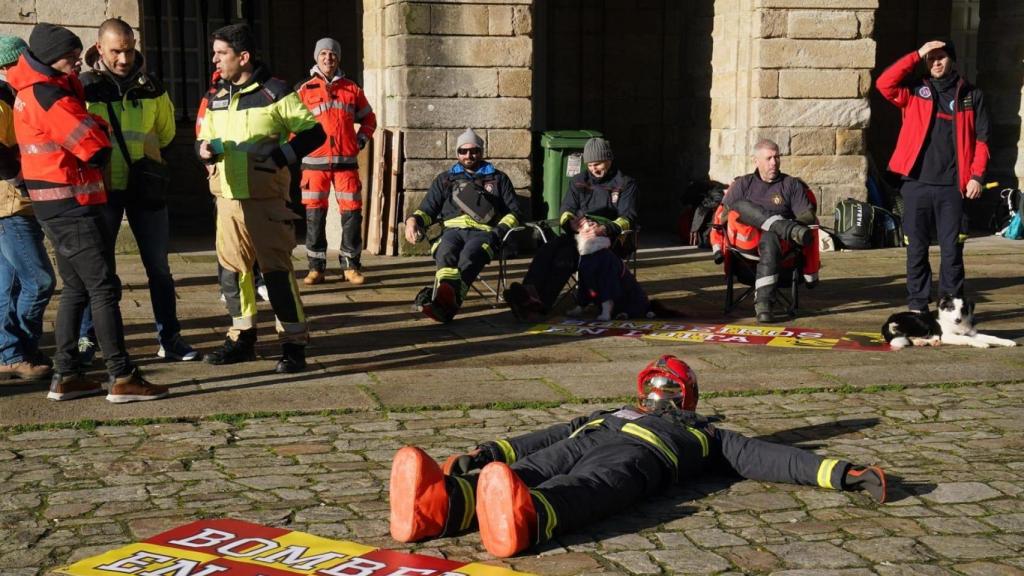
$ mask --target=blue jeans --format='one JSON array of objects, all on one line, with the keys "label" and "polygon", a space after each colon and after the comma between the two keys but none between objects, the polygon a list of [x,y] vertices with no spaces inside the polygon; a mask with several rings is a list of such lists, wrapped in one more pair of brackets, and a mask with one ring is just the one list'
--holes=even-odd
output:
[{"label": "blue jeans", "polygon": [[[135,237],[143,264],[147,274],[152,309],[159,343],[165,345],[173,341],[180,333],[180,324],[177,318],[175,287],[168,261],[169,227],[167,207],[154,210],[135,205],[121,205],[114,203],[109,203],[99,208],[111,239],[116,242],[123,216],[127,213],[128,222]],[[92,336],[94,331],[91,309],[87,308],[83,316],[79,337]]]},{"label": "blue jeans", "polygon": [[54,290],[55,281],[53,268],[42,243],[43,236],[40,226],[34,218],[22,216],[11,216],[0,220],[0,324],[0,363],[10,364],[33,359],[38,350],[38,342],[41,335],[43,314]]}]

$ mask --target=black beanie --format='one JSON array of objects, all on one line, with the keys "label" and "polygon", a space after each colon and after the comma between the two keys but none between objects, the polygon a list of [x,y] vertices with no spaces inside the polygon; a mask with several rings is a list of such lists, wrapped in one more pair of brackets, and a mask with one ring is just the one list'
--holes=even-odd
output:
[{"label": "black beanie", "polygon": [[32,30],[29,40],[29,49],[33,56],[43,64],[50,65],[74,50],[83,48],[82,40],[69,29],[57,25],[46,23],[39,23]]}]

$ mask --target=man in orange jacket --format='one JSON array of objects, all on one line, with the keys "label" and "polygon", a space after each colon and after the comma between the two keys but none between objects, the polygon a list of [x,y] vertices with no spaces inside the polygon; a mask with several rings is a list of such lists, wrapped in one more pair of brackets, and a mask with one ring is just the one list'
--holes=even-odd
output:
[{"label": "man in orange jacket", "polygon": [[14,126],[22,154],[22,175],[40,225],[55,248],[58,270],[64,283],[56,322],[54,372],[48,398],[62,400],[103,392],[102,384],[85,377],[78,356],[78,333],[85,307],[91,307],[98,339],[110,374],[110,388],[106,400],[117,403],[167,397],[168,388],[148,383],[132,363],[125,348],[123,324],[119,307],[120,283],[115,272],[113,244],[98,208],[107,201],[102,172],[112,150],[105,121],[86,110],[83,87],[77,76],[83,44],[69,29],[41,22],[31,32],[28,49],[8,75],[8,82],[18,91],[14,109]]},{"label": "man in orange jacket", "polygon": [[[361,184],[357,168],[357,156],[371,138],[376,127],[375,115],[362,90],[356,83],[346,78],[339,67],[340,43],[331,38],[321,38],[314,48],[315,65],[310,71],[311,78],[295,88],[300,98],[317,119],[327,135],[325,143],[302,160],[301,194],[307,217],[306,247],[310,270],[304,280],[305,285],[319,284],[325,280],[327,242],[325,226],[328,209],[328,197],[333,186],[341,217],[342,232],[340,260],[345,280],[357,285],[364,282],[360,264],[362,216]],[[355,130],[354,123],[360,123],[359,130]]]}]

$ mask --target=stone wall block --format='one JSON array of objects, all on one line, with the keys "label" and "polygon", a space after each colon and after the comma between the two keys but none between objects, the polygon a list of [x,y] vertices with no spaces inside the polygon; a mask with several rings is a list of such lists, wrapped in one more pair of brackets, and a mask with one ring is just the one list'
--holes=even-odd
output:
[{"label": "stone wall block", "polygon": [[773,39],[756,40],[757,51],[755,56],[762,67],[769,68],[861,68],[870,69],[875,66],[875,42],[871,39],[843,40]]},{"label": "stone wall block", "polygon": [[866,151],[865,139],[863,130],[849,129],[840,128],[836,132],[836,154],[843,155],[855,155],[864,154]]},{"label": "stone wall block", "polygon": [[140,24],[140,4],[142,3],[137,0],[108,0],[105,14],[106,18],[120,18],[136,29],[138,32]]},{"label": "stone wall block", "polygon": [[399,82],[397,86],[400,94],[411,96],[479,97],[493,97],[498,95],[498,71],[490,68],[453,68],[431,67],[413,67],[400,69],[398,76]]},{"label": "stone wall block", "polygon": [[406,159],[442,159],[447,157],[448,153],[446,132],[441,130],[406,130],[404,134],[404,154]]},{"label": "stone wall block", "polygon": [[791,147],[792,131],[787,128],[759,128],[750,130],[747,145],[745,150],[752,158],[755,144],[762,139],[769,139],[776,143],[779,147],[780,155],[787,156],[794,154]]},{"label": "stone wall block", "polygon": [[875,12],[856,12],[859,25],[859,38],[871,38],[874,32],[875,16]]},{"label": "stone wall block", "polygon": [[[413,66],[515,67],[528,67],[532,65],[532,40],[526,37],[463,37],[459,38],[445,37],[414,36],[403,39],[401,51],[402,57],[395,60]],[[389,37],[389,50],[391,46]]]},{"label": "stone wall block", "polygon": [[33,23],[20,24],[5,22],[0,22],[0,34],[16,36],[27,39],[34,25]]},{"label": "stone wall block", "polygon": [[846,185],[863,187],[867,172],[867,159],[863,156],[791,156],[784,159],[785,172],[804,179],[813,186],[826,184],[831,185]]},{"label": "stone wall block", "polygon": [[430,33],[440,35],[487,35],[489,26],[488,7],[484,6],[465,4],[436,4],[430,6]]},{"label": "stone wall block", "polygon": [[751,75],[751,97],[756,98],[775,98],[779,96],[780,82],[780,78],[779,71],[774,69],[755,69]]},{"label": "stone wall block", "polygon": [[515,97],[524,97],[529,98],[532,94],[532,81],[533,77],[532,70],[525,68],[517,68],[515,69],[502,69],[498,71],[498,93],[500,96]]},{"label": "stone wall block", "polygon": [[834,70],[793,68],[779,71],[778,90],[778,96],[782,98],[855,98],[861,96],[860,89],[860,76],[858,70]]},{"label": "stone wall block", "polygon": [[879,0],[754,0],[754,8],[775,8],[820,9],[836,10],[849,9],[874,9],[878,8]]},{"label": "stone wall block", "polygon": [[532,36],[532,15],[530,6],[515,6],[513,10],[513,31],[516,36]]},{"label": "stone wall block", "polygon": [[407,34],[430,34],[431,20],[431,13],[430,6],[426,4],[409,3],[389,4],[385,9],[384,30],[386,36],[393,36]]},{"label": "stone wall block", "polygon": [[790,145],[790,154],[796,156],[810,156],[831,155],[835,153],[837,140],[835,129],[824,129],[800,130],[793,130]]},{"label": "stone wall block", "polygon": [[752,126],[824,127],[866,128],[870,115],[870,109],[867,99],[847,99],[825,100],[795,99],[762,99],[754,101]]},{"label": "stone wall block", "polygon": [[753,26],[755,33],[755,37],[766,38],[786,37],[787,25],[787,17],[785,11],[775,10],[759,10],[754,13],[754,21]]},{"label": "stone wall block", "polygon": [[873,81],[871,77],[871,70],[859,70],[859,96],[864,97],[868,97],[873,89]]},{"label": "stone wall block", "polygon": [[36,0],[4,0],[0,5],[0,22],[9,23],[34,23],[38,21],[37,15],[35,11]]},{"label": "stone wall block", "polygon": [[412,128],[442,128],[471,126],[475,129],[484,128],[529,128],[531,120],[531,103],[529,99],[519,98],[449,98],[443,99],[421,98],[398,99],[396,125]]},{"label": "stone wall block", "polygon": [[103,19],[96,15],[102,15],[106,13],[106,0],[79,0],[75,2],[47,1],[35,1],[36,22],[43,22],[58,23],[69,28],[73,26],[92,27],[93,35],[82,39],[85,45],[91,44],[95,35],[95,28]]},{"label": "stone wall block", "polygon": [[532,133],[528,130],[498,130],[492,129],[486,131],[486,153],[488,157],[501,158],[528,158],[531,151]]},{"label": "stone wall block", "polygon": [[859,23],[856,13],[848,11],[818,10],[796,10],[787,12],[787,19],[786,36],[793,39],[808,38],[848,39],[857,38],[859,30]]},{"label": "stone wall block", "polygon": [[514,8],[510,6],[491,6],[487,8],[488,14],[488,34],[492,36],[509,36],[513,34],[514,30],[514,22],[513,18]]}]

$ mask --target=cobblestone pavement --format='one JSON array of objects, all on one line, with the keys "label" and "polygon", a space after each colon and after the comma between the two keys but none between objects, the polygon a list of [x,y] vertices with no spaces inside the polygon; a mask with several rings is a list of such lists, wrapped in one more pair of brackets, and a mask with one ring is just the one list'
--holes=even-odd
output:
[{"label": "cobblestone pavement", "polygon": [[[533,553],[503,562],[515,569],[547,575],[594,574],[782,574],[983,575],[1024,574],[1024,455],[1024,384],[916,387],[898,391],[723,396],[702,400],[702,412],[724,415],[726,427],[799,445],[857,462],[880,464],[900,479],[889,503],[879,507],[862,494],[716,478],[688,485]],[[566,405],[548,409],[472,410],[346,413],[243,420],[204,419],[188,422],[0,432],[0,575],[44,575],[49,568],[134,541],[200,517],[232,517],[385,547],[466,560],[490,559],[475,533],[406,547],[388,538],[386,481],[391,455],[404,443],[423,445],[438,459],[482,440],[526,431],[596,409],[595,405]]]}]

